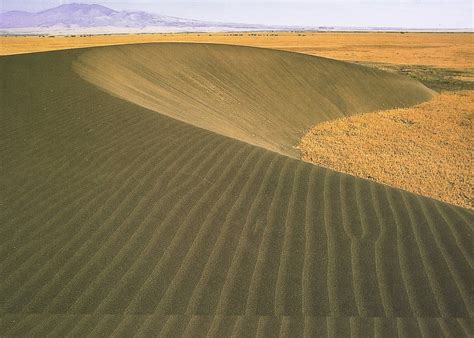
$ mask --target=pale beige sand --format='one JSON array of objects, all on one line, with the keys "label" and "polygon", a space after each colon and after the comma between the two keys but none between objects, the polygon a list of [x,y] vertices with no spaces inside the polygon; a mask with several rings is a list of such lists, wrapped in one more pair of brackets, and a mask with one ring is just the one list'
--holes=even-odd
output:
[{"label": "pale beige sand", "polygon": [[306,130],[317,123],[349,115],[398,107],[408,107],[430,99],[434,92],[411,78],[358,65],[329,59],[268,49],[212,44],[192,44],[161,43],[155,44],[103,47],[85,52],[74,64],[74,69],[85,79],[112,94],[157,112],[190,124],[289,156],[299,158],[299,153],[294,148]]}]

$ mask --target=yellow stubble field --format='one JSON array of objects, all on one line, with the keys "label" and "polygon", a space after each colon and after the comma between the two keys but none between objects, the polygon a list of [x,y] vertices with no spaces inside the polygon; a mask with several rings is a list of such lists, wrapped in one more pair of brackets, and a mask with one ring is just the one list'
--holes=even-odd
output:
[{"label": "yellow stubble field", "polygon": [[0,55],[5,55],[95,46],[138,43],[171,42],[193,42],[244,45],[279,49],[321,56],[343,60],[422,65],[450,68],[474,68],[474,33],[377,33],[295,32],[289,33],[253,32],[245,33],[200,33],[154,34],[107,35],[87,36],[43,36],[6,36],[0,37]]}]

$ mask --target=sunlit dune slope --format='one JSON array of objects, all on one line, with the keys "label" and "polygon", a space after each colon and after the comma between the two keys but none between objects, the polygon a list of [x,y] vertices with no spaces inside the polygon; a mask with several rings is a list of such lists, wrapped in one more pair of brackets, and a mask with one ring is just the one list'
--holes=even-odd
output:
[{"label": "sunlit dune slope", "polygon": [[[83,79],[72,69],[75,62],[101,56],[103,51],[119,55],[119,48],[54,52],[0,58],[1,82],[0,118],[0,336],[63,336],[266,337],[365,337],[472,336],[474,307],[472,286],[474,258],[472,248],[474,212],[303,162],[169,117],[106,93]],[[211,114],[203,106],[204,99],[182,103],[187,94],[201,93],[196,79],[170,59],[165,76],[177,72],[173,79],[174,89],[166,86],[164,108],[176,107],[175,113],[189,117],[191,102],[196,106],[196,114]],[[225,70],[222,79],[227,86],[253,84],[249,95],[257,95],[270,105],[271,88],[286,96],[278,99],[282,103],[301,93],[280,91],[276,86],[284,83],[276,69],[267,68],[268,75],[255,68],[258,76],[227,82]],[[276,147],[291,139],[281,125],[288,117],[282,107],[276,120],[278,139],[267,135],[260,140]],[[245,60],[242,53],[267,53],[260,50],[235,48],[235,61],[228,52],[228,63]],[[150,46],[158,65],[174,47],[166,45],[162,54]],[[199,54],[204,46],[185,45],[188,55]],[[228,123],[236,123],[241,136],[249,133],[231,116]],[[151,72],[150,83],[167,78]],[[280,68],[292,70],[295,65],[281,61]],[[129,46],[123,56],[138,57]],[[286,83],[298,83],[288,71]],[[430,95],[415,83],[413,90]],[[245,106],[258,102],[242,97]],[[393,104],[405,98],[394,93]],[[247,92],[243,86],[227,93]],[[131,84],[137,64],[132,63]]]},{"label": "sunlit dune slope", "polygon": [[84,53],[74,65],[74,69],[84,78],[112,94],[181,121],[284,154],[296,157],[298,152],[293,148],[298,142],[305,130],[320,122],[351,114],[412,105],[429,99],[433,92],[415,80],[391,73],[344,62],[294,53],[257,48],[221,45],[161,43],[98,48]]}]

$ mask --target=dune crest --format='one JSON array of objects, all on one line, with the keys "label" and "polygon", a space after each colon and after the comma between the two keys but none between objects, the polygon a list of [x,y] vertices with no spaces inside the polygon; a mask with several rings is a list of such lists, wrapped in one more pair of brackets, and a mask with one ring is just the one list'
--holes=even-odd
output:
[{"label": "dune crest", "polygon": [[149,109],[190,124],[295,158],[300,156],[294,147],[307,129],[320,122],[349,115],[384,109],[409,106],[428,100],[433,92],[417,81],[399,75],[340,61],[287,52],[257,48],[206,44],[163,43],[109,47],[92,49],[82,54],[74,64],[74,69],[83,78],[114,95]]}]

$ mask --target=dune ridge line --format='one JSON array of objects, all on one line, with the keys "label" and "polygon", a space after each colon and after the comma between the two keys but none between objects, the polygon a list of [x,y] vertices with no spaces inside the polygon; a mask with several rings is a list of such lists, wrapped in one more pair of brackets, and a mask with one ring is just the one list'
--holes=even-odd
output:
[{"label": "dune ridge line", "polygon": [[80,76],[111,94],[184,122],[292,157],[299,158],[299,152],[294,148],[307,129],[320,122],[354,114],[385,109],[411,106],[429,99],[434,93],[420,83],[407,77],[345,62],[295,53],[252,47],[211,44],[185,43],[159,43],[96,48],[82,54],[74,64],[74,69]]}]

